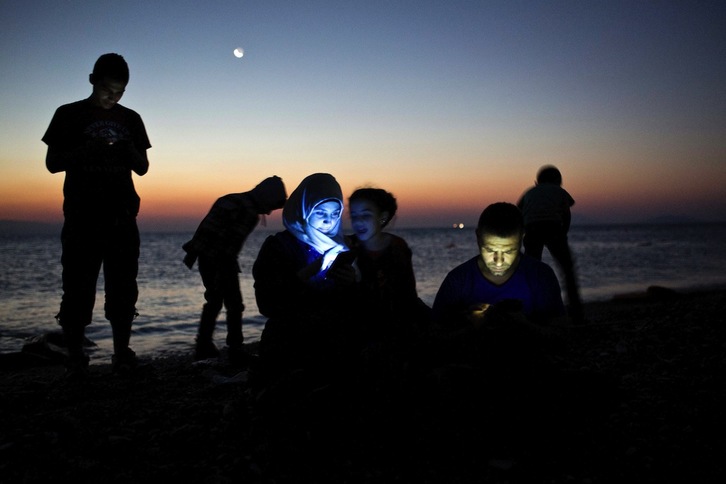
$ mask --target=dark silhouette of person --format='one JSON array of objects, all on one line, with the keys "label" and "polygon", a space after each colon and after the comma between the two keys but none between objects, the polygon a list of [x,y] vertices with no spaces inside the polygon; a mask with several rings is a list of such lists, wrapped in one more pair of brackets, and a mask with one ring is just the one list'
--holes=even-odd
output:
[{"label": "dark silhouette of person", "polygon": [[358,253],[356,261],[362,276],[361,284],[366,295],[366,300],[379,316],[393,315],[395,317],[407,316],[422,303],[418,297],[412,259],[412,253],[406,241],[400,237],[384,230],[395,216],[398,208],[396,199],[391,193],[379,188],[361,188],[354,191],[349,198],[348,206],[353,234],[348,238],[349,246]]},{"label": "dark silhouette of person", "polygon": [[479,254],[458,266],[448,273],[437,292],[432,309],[436,324],[453,328],[465,326],[479,326],[490,307],[500,304],[518,308],[525,317],[532,322],[547,323],[565,314],[558,281],[554,272],[546,263],[521,253],[523,222],[521,211],[512,203],[500,202],[489,205],[480,216],[476,232]]},{"label": "dark silhouette of person", "polygon": [[347,255],[352,255],[345,242],[341,228],[341,221],[344,208],[341,188],[333,176],[326,173],[316,173],[305,178],[291,194],[283,209],[282,218],[285,230],[269,236],[262,245],[253,266],[253,271],[256,302],[261,313],[268,318],[260,338],[258,376],[264,375],[260,381],[273,381],[296,370],[304,370],[317,377],[332,378],[333,373],[344,371],[356,352],[355,345],[357,329],[356,318],[361,313],[356,298],[356,271]]},{"label": "dark silhouette of person", "polygon": [[570,317],[575,324],[582,324],[585,320],[574,265],[574,261],[568,242],[568,236],[571,220],[571,208],[575,202],[569,193],[562,187],[562,177],[560,172],[555,166],[545,165],[538,171],[536,184],[524,192],[517,204],[523,213],[525,226],[524,247],[527,255],[541,260],[544,246],[546,247],[564,274],[568,299]]},{"label": "dark silhouette of person", "polygon": [[151,146],[141,117],[134,111],[119,104],[129,80],[129,67],[121,55],[109,53],[99,56],[88,79],[93,86],[91,95],[86,99],[61,106],[56,111],[42,140],[47,144],[46,168],[52,173],[65,172],[63,209],[64,223],[61,236],[63,295],[57,319],[62,329],[68,352],[67,369],[70,376],[85,375],[90,360],[84,349],[85,327],[91,324],[98,276],[103,265],[105,284],[105,316],[110,322],[113,333],[113,348],[112,365],[115,372],[128,373],[137,367],[137,358],[129,344],[138,295],[137,277],[140,240],[136,221],[140,200],[133,183],[132,172],[141,177],[148,172],[149,164],[146,152]]},{"label": "dark silhouette of person", "polygon": [[430,309],[418,296],[410,246],[404,239],[388,231],[391,221],[395,219],[399,204],[393,194],[381,188],[366,187],[355,190],[349,197],[348,208],[353,234],[347,237],[348,246],[357,254],[356,264],[361,274],[359,289],[362,302],[360,311],[367,315],[369,349],[367,353],[369,375],[376,385],[383,382],[397,385],[399,380],[410,367],[410,362],[417,354],[419,342],[429,329]]},{"label": "dark silhouette of person", "polygon": [[534,422],[530,417],[542,409],[553,369],[547,349],[549,329],[566,315],[558,280],[553,269],[543,262],[522,253],[523,219],[520,211],[513,203],[499,202],[490,205],[481,213],[476,230],[478,254],[451,270],[444,279],[436,295],[432,309],[434,317],[433,335],[435,344],[429,352],[430,370],[438,390],[452,406],[445,412],[456,416],[457,424],[474,428],[478,425],[486,425],[488,437],[499,443],[517,442],[523,429]]},{"label": "dark silhouette of person", "polygon": [[258,224],[261,215],[269,215],[273,210],[282,208],[287,198],[285,187],[281,178],[274,176],[265,179],[249,192],[226,194],[216,200],[198,227],[192,239],[182,246],[187,253],[183,262],[191,269],[196,261],[205,288],[204,297],[206,301],[203,307],[196,338],[194,358],[200,360],[219,357],[220,353],[212,340],[217,318],[224,305],[226,314],[228,358],[233,364],[244,366],[248,360],[243,347],[242,316],[245,308],[239,282],[240,268],[238,262],[238,256],[248,236]]}]

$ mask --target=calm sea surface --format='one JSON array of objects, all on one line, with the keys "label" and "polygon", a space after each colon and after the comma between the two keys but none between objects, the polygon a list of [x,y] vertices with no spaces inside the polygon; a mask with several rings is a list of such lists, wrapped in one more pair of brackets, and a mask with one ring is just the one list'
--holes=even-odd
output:
[{"label": "calm sea surface", "polygon": [[[726,253],[721,245],[726,238],[726,224],[697,224],[693,225],[644,225],[580,226],[571,228],[570,241],[576,260],[582,296],[585,301],[606,300],[617,294],[644,290],[650,285],[660,285],[678,289],[694,289],[726,286]],[[190,271],[182,264],[183,252],[180,246],[191,237],[191,233],[142,233],[139,281],[140,296],[137,308],[140,315],[134,323],[132,346],[139,356],[151,357],[191,350],[203,301],[203,288],[197,269]],[[28,337],[59,329],[54,318],[58,310],[61,294],[60,242],[58,236],[6,236],[0,235],[0,352],[19,351]],[[428,305],[432,304],[438,287],[449,270],[477,253],[473,228],[460,229],[401,229],[392,231],[405,238],[412,248],[419,295]],[[251,268],[261,243],[270,232],[257,229],[248,239],[240,257],[242,290],[246,305],[244,333],[247,341],[258,340],[266,319],[259,314],[255,301]],[[103,275],[100,276],[93,323],[87,330],[87,336],[99,345],[92,352],[92,363],[106,363],[112,352],[110,326],[103,316]],[[225,328],[222,315],[216,337],[219,347],[224,345]],[[556,268],[546,251],[544,259]]]}]

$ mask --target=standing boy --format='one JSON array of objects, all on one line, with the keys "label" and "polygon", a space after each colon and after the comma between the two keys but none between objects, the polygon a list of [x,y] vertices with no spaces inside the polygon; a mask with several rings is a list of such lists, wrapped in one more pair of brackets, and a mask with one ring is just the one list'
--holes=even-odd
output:
[{"label": "standing boy", "polygon": [[219,351],[212,340],[217,317],[224,305],[226,312],[228,357],[234,365],[246,364],[246,355],[243,349],[242,316],[244,307],[238,276],[240,272],[238,256],[248,235],[254,230],[261,215],[283,207],[287,197],[283,181],[277,175],[266,179],[249,192],[228,194],[216,200],[209,212],[201,222],[192,239],[182,246],[187,253],[184,262],[191,270],[196,259],[205,290],[204,296],[206,301],[203,307],[196,339],[194,359],[199,360],[219,357]]},{"label": "standing boy", "polygon": [[89,360],[83,349],[85,327],[91,324],[99,271],[103,264],[105,283],[105,316],[110,322],[113,333],[113,371],[126,373],[137,366],[136,354],[129,348],[132,322],[136,315],[138,262],[140,242],[136,219],[140,203],[132,178],[132,171],[141,177],[148,171],[149,163],[146,152],[151,146],[141,117],[134,111],[118,104],[130,79],[128,65],[121,55],[110,53],[99,57],[88,79],[93,86],[91,95],[86,99],[61,106],[56,111],[42,140],[47,144],[46,168],[52,173],[65,172],[62,240],[63,294],[58,318],[68,350],[67,370],[72,375],[85,375]]},{"label": "standing boy", "polygon": [[555,166],[548,165],[541,167],[537,175],[536,184],[524,193],[518,203],[523,214],[525,227],[524,246],[526,254],[540,260],[545,246],[564,273],[566,285],[570,315],[574,323],[579,324],[584,322],[583,310],[578,288],[573,259],[568,242],[568,233],[570,226],[571,216],[570,207],[574,205],[575,201],[567,191],[561,187],[562,179],[560,171]]}]

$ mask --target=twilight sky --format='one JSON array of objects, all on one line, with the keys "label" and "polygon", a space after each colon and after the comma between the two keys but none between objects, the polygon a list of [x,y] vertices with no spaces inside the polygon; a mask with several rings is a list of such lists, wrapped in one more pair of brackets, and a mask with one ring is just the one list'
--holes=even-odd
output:
[{"label": "twilight sky", "polygon": [[[662,215],[683,215],[716,222],[726,218],[726,1],[557,1],[364,1],[324,0],[288,1],[64,1],[0,0],[0,220],[61,221],[63,174],[49,174],[44,165],[46,147],[40,140],[57,106],[88,97],[92,89],[87,78],[98,55],[108,52],[122,53],[131,67],[131,79],[121,103],[141,114],[152,142],[149,173],[134,179],[142,201],[139,225],[149,228],[194,228],[218,195],[249,190],[267,175],[281,175],[290,193],[308,173],[329,172],[339,180],[346,197],[358,186],[378,186],[395,193],[400,207],[396,226],[447,226],[460,221],[472,225],[485,205],[498,201],[516,201],[543,164],[556,164],[564,175],[564,186],[576,200],[575,222],[634,222]],[[245,48],[243,59],[232,55],[235,47]],[[269,219],[272,227],[279,223],[279,211]]]}]

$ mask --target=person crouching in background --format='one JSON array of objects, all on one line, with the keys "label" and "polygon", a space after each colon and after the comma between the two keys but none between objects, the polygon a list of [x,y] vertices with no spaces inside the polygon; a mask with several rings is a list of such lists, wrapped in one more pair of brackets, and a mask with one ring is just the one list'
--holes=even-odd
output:
[{"label": "person crouching in background", "polygon": [[241,271],[238,262],[238,256],[246,239],[258,224],[260,215],[269,215],[273,210],[282,208],[287,198],[284,184],[281,178],[273,176],[264,180],[249,192],[228,194],[216,200],[209,212],[201,222],[192,239],[182,246],[187,253],[183,261],[191,270],[196,260],[205,289],[204,296],[206,302],[203,307],[196,339],[194,359],[199,360],[219,357],[220,353],[213,340],[217,317],[224,305],[226,312],[228,357],[231,363],[240,366],[246,366],[247,356],[243,349],[242,317],[244,306],[238,275]]}]

